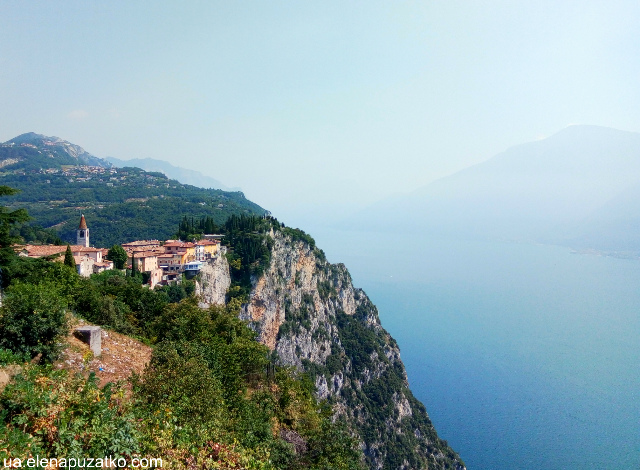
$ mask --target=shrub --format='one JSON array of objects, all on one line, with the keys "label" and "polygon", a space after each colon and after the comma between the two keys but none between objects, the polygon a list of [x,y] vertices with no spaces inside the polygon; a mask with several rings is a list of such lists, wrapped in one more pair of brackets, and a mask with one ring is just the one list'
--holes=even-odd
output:
[{"label": "shrub", "polygon": [[0,348],[0,366],[3,366],[11,364],[16,364],[28,361],[29,357],[27,354],[16,353],[9,349],[4,348]]},{"label": "shrub", "polygon": [[0,347],[9,349],[14,352],[32,357],[42,353],[42,360],[49,361],[56,357],[59,350],[57,343],[59,337],[68,334],[68,328],[66,314],[66,303],[64,299],[59,293],[55,285],[46,282],[39,284],[17,284],[9,288],[0,312]]},{"label": "shrub", "polygon": [[135,420],[130,410],[122,405],[122,394],[119,388],[109,384],[102,388],[98,387],[96,377],[92,373],[88,378],[70,374],[64,370],[53,370],[49,367],[29,366],[8,385],[0,395],[0,458],[23,458],[27,456],[81,458],[89,455],[102,456],[111,455],[115,457],[134,454],[139,451],[139,435],[134,426]]},{"label": "shrub", "polygon": [[151,361],[141,378],[134,377],[133,381],[135,393],[139,404],[146,411],[145,415],[152,415],[160,410],[173,416],[177,425],[186,428],[186,436],[197,436],[203,441],[219,437],[216,431],[221,429],[225,412],[221,392],[222,386],[220,380],[214,376],[208,366],[202,350],[197,344],[162,342],[155,349]]}]

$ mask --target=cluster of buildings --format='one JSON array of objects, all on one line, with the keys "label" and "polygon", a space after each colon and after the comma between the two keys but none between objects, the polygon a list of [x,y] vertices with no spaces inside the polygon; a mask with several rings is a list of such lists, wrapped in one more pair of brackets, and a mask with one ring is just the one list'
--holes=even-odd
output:
[{"label": "cluster of buildings", "polygon": [[185,242],[177,240],[169,240],[162,242],[155,240],[145,240],[126,243],[121,245],[129,255],[137,270],[149,273],[151,286],[161,283],[169,283],[179,279],[182,273],[191,276],[197,274],[204,263],[218,256],[220,249],[220,236],[212,235],[207,238],[193,242]]},{"label": "cluster of buildings", "polygon": [[[134,267],[138,271],[148,274],[150,288],[160,284],[167,284],[180,279],[184,272],[188,277],[197,274],[204,263],[220,255],[220,241],[223,235],[205,235],[204,239],[192,242],[183,242],[179,240],[168,240],[164,242],[157,240],[143,240],[126,243],[122,246],[129,256],[128,267]],[[89,245],[89,231],[83,214],[77,231],[76,245],[70,246],[79,275],[86,277],[110,269],[114,269],[113,262],[105,259],[109,250],[105,248],[94,248]],[[19,255],[36,258],[47,256],[58,255],[56,260],[63,261],[67,246],[45,245],[26,245],[20,248]]]}]

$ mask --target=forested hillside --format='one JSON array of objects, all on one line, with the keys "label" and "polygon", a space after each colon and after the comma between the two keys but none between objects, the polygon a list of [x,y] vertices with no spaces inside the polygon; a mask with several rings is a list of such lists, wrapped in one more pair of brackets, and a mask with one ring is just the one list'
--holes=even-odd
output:
[{"label": "forested hillside", "polygon": [[[53,240],[56,235],[68,242],[73,242],[80,214],[84,213],[91,230],[91,242],[96,246],[108,246],[136,239],[168,239],[175,235],[177,222],[185,215],[198,218],[208,216],[219,226],[232,214],[262,214],[265,210],[244,197],[243,193],[199,188],[168,179],[163,173],[149,172],[136,168],[114,168],[107,162],[87,153],[82,149],[67,142],[56,145],[38,138],[27,139],[22,136],[0,146],[0,183],[21,190],[19,194],[7,198],[6,203],[10,208],[26,207],[33,219],[31,223],[55,231],[42,241]],[[29,238],[32,231],[23,230],[22,234]],[[93,166],[86,163],[101,165]]]}]

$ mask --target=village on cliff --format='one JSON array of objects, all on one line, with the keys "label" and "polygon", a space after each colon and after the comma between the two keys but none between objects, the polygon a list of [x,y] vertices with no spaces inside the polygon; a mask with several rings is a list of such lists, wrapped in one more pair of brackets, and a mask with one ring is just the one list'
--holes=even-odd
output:
[{"label": "village on cliff", "polygon": [[[178,240],[167,240],[163,242],[156,240],[141,240],[125,243],[121,245],[129,256],[129,269],[135,265],[137,271],[147,274],[149,287],[153,288],[157,285],[167,284],[181,280],[181,274],[194,275],[199,272],[204,263],[217,257],[220,252],[220,241],[223,235],[203,235],[203,239],[192,242],[185,242]],[[114,262],[106,259],[109,248],[98,248],[90,246],[89,229],[83,214],[76,234],[76,244],[70,246],[78,274],[84,277],[110,269],[114,269]],[[28,244],[16,247],[19,256],[35,258],[56,256],[55,261],[63,261],[67,245],[32,245]]]}]

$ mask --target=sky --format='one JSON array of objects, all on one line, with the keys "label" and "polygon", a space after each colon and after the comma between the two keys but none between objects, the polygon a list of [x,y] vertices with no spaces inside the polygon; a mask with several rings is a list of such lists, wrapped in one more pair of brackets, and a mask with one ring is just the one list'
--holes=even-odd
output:
[{"label": "sky", "polygon": [[486,159],[514,145],[547,137],[572,124],[593,124],[640,132],[640,3],[635,1],[325,1],[187,1],[183,2],[81,1],[0,1],[0,142],[30,131],[64,138],[101,157],[160,159],[210,175],[228,186],[240,186],[248,197],[294,226],[310,215],[336,219],[395,194],[412,191],[432,181]]}]

